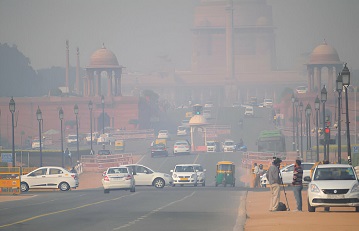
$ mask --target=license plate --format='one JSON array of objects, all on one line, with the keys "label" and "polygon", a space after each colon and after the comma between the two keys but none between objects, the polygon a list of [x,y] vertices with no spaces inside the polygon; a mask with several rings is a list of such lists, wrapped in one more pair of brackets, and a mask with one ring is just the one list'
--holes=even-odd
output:
[{"label": "license plate", "polygon": [[188,178],[180,178],[181,181],[188,181]]}]

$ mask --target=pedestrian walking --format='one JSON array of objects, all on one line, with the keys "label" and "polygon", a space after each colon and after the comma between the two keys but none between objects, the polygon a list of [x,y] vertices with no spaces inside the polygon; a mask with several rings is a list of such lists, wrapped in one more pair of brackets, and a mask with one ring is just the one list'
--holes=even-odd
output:
[{"label": "pedestrian walking", "polygon": [[255,164],[254,162],[254,168],[253,172],[254,176],[253,177],[254,181],[253,186],[255,188],[260,186],[260,178],[259,171],[259,167],[256,162]]},{"label": "pedestrian walking", "polygon": [[274,211],[278,211],[278,207],[280,198],[280,186],[281,180],[279,174],[280,163],[282,162],[281,159],[277,158],[272,162],[272,164],[268,170],[267,172],[267,176],[270,187],[271,197],[270,202],[270,206],[269,211],[274,212]]},{"label": "pedestrian walking", "polygon": [[296,160],[294,168],[293,177],[293,181],[292,183],[293,187],[293,191],[297,206],[297,210],[293,210],[296,211],[302,211],[302,191],[303,187],[302,183],[303,175],[303,170],[301,166],[301,160]]}]

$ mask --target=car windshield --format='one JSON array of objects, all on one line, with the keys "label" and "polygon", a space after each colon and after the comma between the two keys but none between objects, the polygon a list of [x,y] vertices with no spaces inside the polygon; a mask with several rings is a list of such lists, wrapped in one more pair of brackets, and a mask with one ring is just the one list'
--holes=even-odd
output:
[{"label": "car windshield", "polygon": [[232,170],[232,165],[228,164],[220,164],[222,165],[218,165],[218,170],[226,171],[231,170]]},{"label": "car windshield", "polygon": [[175,168],[175,172],[194,172],[194,170],[193,166],[176,166]]},{"label": "car windshield", "polygon": [[224,143],[226,146],[230,146],[234,145],[234,142],[233,141],[227,141]]},{"label": "car windshield", "polygon": [[102,155],[106,155],[111,153],[110,152],[109,150],[100,150],[99,149],[98,154]]},{"label": "car windshield", "polygon": [[344,167],[346,168],[317,168],[316,172],[315,170],[314,180],[356,180],[355,175],[355,174],[352,168],[348,167]]},{"label": "car windshield", "polygon": [[162,143],[157,143],[159,144],[154,144],[154,146],[152,147],[157,148],[165,148],[165,145]]},{"label": "car windshield", "polygon": [[195,171],[196,170],[199,172],[203,172],[203,167],[201,166],[193,166],[195,167]]},{"label": "car windshield", "polygon": [[215,146],[215,142],[207,142],[207,146]]}]

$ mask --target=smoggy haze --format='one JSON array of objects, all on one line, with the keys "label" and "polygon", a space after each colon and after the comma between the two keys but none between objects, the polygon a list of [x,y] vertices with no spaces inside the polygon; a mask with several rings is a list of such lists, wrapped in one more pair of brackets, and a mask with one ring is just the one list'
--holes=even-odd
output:
[{"label": "smoggy haze", "polygon": [[[79,0],[75,1],[67,0],[0,0],[0,43],[6,43],[17,46],[22,53],[29,58],[34,69],[46,68],[53,66],[65,66],[65,40],[70,40],[70,64],[75,67],[76,59],[76,46],[80,48],[81,66],[87,65],[90,55],[102,46],[103,41],[107,48],[115,53],[120,64],[126,66],[128,71],[141,71],[146,72],[156,70],[161,64],[161,56],[166,55],[170,57],[173,66],[177,69],[190,69],[192,37],[191,36],[194,8],[199,0],[123,0],[111,1]],[[280,69],[291,69],[303,62],[302,55],[310,53],[316,46],[322,43],[324,39],[337,50],[341,60],[347,62],[351,69],[359,69],[359,25],[359,0],[267,0],[268,4],[272,5],[276,37],[277,62]]]}]

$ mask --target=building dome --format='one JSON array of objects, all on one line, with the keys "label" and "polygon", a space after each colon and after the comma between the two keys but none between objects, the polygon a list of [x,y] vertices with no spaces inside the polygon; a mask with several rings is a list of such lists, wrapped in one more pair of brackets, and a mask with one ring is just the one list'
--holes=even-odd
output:
[{"label": "building dome", "polygon": [[340,64],[341,62],[339,58],[339,56],[337,52],[334,48],[330,46],[325,42],[324,43],[316,47],[313,51],[310,56],[309,64]]},{"label": "building dome", "polygon": [[189,124],[191,126],[195,126],[204,125],[208,124],[206,118],[203,117],[203,115],[195,115],[190,119]]},{"label": "building dome", "polygon": [[114,53],[107,49],[106,49],[104,45],[101,49],[99,49],[92,54],[90,58],[90,62],[89,63],[88,68],[116,68],[120,67],[118,63],[118,61]]}]

